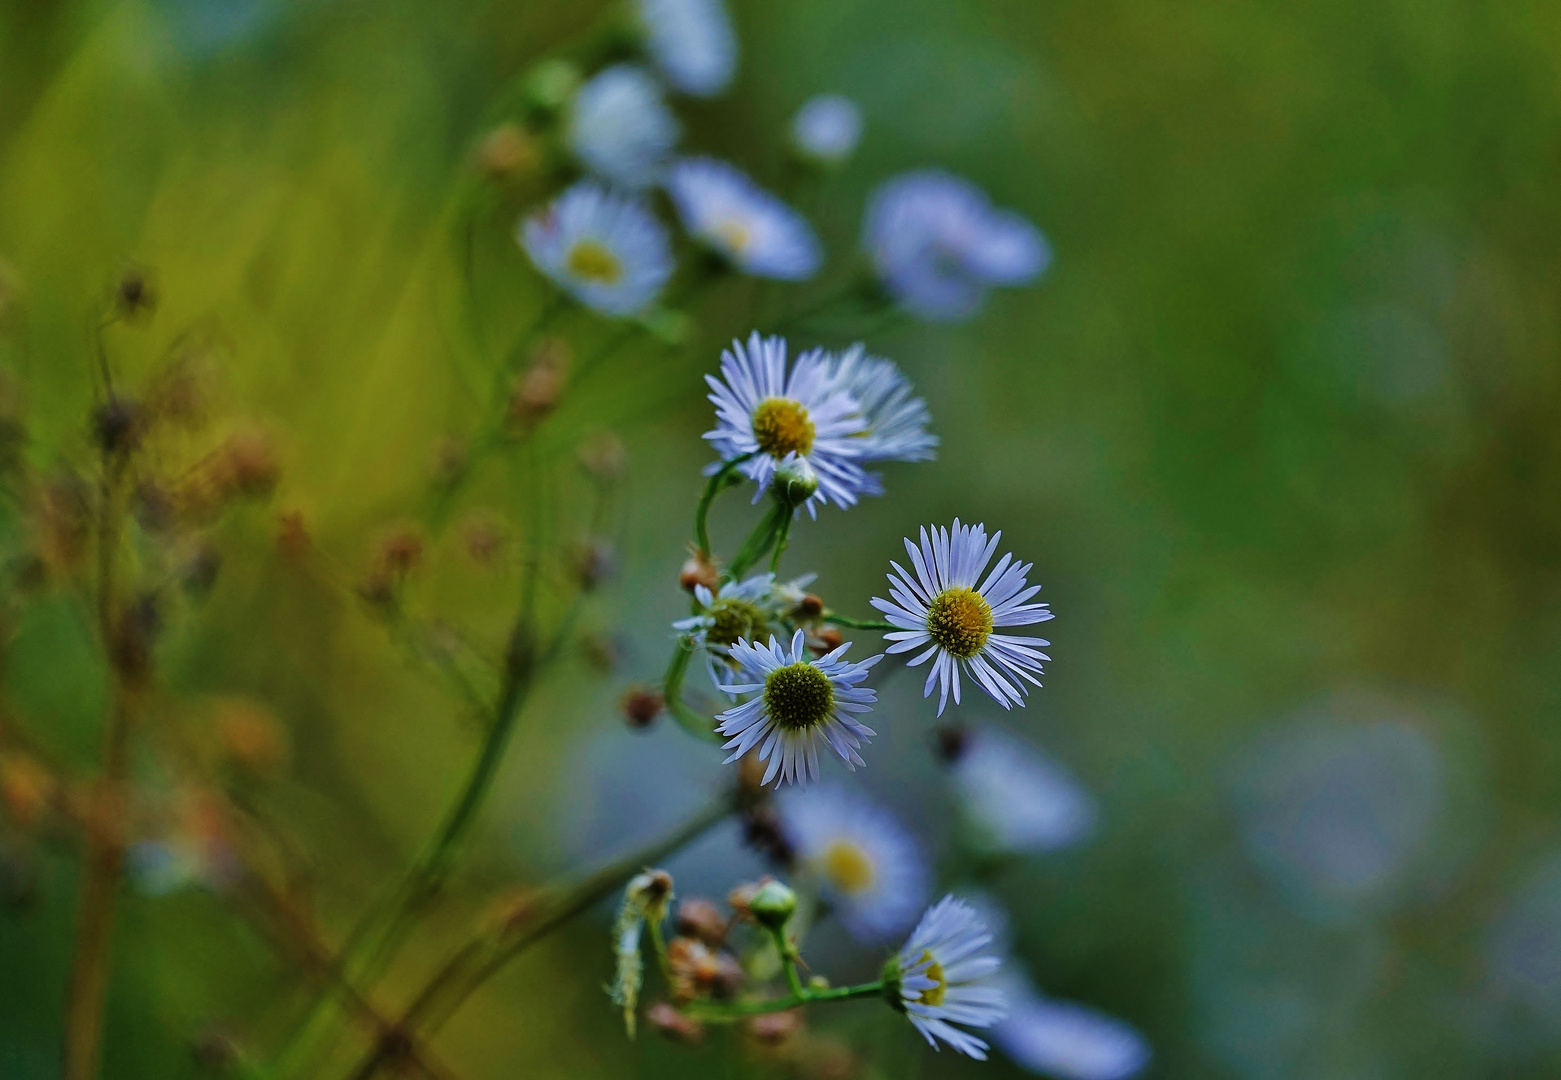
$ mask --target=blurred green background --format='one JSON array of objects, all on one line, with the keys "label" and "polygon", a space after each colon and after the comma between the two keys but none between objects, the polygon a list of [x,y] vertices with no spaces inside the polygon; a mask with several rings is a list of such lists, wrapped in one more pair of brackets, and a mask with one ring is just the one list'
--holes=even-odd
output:
[{"label": "blurred green background", "polygon": [[[1048,233],[1057,262],[1037,287],[994,294],[983,318],[953,329],[904,324],[868,343],[902,364],[928,399],[944,446],[936,464],[890,469],[889,496],[801,527],[787,565],[822,568],[821,587],[842,609],[864,611],[902,537],[928,521],[983,520],[1028,560],[1057,613],[1047,687],[1008,722],[1064,762],[1100,798],[1101,827],[1087,846],[1010,867],[996,888],[1017,914],[1018,943],[1045,989],[1128,1019],[1153,1043],[1153,1077],[1545,1077],[1561,1066],[1561,322],[1561,8],[1547,3],[981,0],[736,3],[743,60],[733,92],[683,106],[686,140],[778,184],[784,124],[814,92],[850,94],[867,115],[862,151],[806,205],[832,253],[850,255],[866,193],[889,173],[935,163],[972,178]],[[338,0],[0,1],[0,258],[5,262],[4,402],[35,470],[89,465],[94,324],[125,267],[144,267],[158,294],[153,315],[103,332],[116,372],[132,384],[193,341],[212,372],[219,423],[259,424],[274,438],[282,476],[273,494],[214,527],[223,567],[210,594],[168,623],[149,720],[206,739],[213,702],[242,696],[275,713],[292,744],[287,769],[246,793],[305,849],[323,925],[340,931],[422,844],[476,744],[473,718],[350,594],[384,536],[411,523],[428,538],[408,602],[491,651],[502,641],[515,587],[514,563],[471,556],[471,530],[491,527],[508,551],[545,526],[520,456],[482,468],[444,526],[428,520],[428,493],[443,453],[476,430],[495,359],[542,305],[543,289],[511,238],[525,201],[493,194],[464,220],[472,150],[507,79],[594,16],[594,5]],[[568,840],[613,804],[568,782],[592,748],[626,738],[614,702],[627,682],[659,677],[709,416],[700,376],[747,323],[748,285],[706,297],[686,348],[639,342],[573,387],[534,451],[566,462],[583,437],[613,428],[628,446],[628,480],[614,516],[622,578],[588,604],[584,627],[621,653],[610,675],[574,658],[552,674],[527,712],[455,901],[408,958],[404,995],[471,922],[483,894],[589,857]],[[209,890],[125,896],[113,954],[105,1076],[202,1076],[189,1046],[215,1027],[265,1048],[295,1021],[305,987]],[[611,970],[600,916],[531,953],[471,1004],[438,1044],[464,1076],[763,1076],[770,1067],[718,1041],[700,1051],[623,1037],[599,989]],[[0,964],[0,1076],[55,1076],[79,858],[12,822],[5,825]],[[61,762],[92,768],[106,683],[81,596],[62,586],[9,606],[0,710]],[[886,699],[884,740],[863,781],[931,829],[943,818],[929,754],[933,710],[904,678]],[[933,1055],[864,1005],[816,1020],[893,1046],[882,1076],[1020,1075],[1007,1064]],[[304,567],[275,550],[279,514],[300,513],[319,557]],[[29,525],[13,506],[4,525],[8,552],[27,547]],[[592,341],[609,329],[575,313],[563,325]],[[742,528],[737,504],[718,515],[724,536]],[[683,738],[664,723],[644,746]],[[462,299],[466,257],[478,304]]]}]

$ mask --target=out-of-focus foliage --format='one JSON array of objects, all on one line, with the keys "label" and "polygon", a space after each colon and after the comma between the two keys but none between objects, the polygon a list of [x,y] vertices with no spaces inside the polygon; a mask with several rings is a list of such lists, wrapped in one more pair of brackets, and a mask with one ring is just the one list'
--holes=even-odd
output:
[{"label": "out-of-focus foliage", "polygon": [[[1099,800],[1090,843],[1016,865],[997,879],[1020,950],[1043,990],[1124,1016],[1151,1038],[1157,1077],[1545,1077],[1561,1066],[1561,370],[1560,11],[1554,4],[1322,0],[1288,5],[997,0],[737,4],[743,65],[728,97],[683,104],[692,141],[776,182],[791,112],[814,93],[838,90],[862,105],[866,133],[855,161],[803,204],[831,250],[854,248],[865,193],[886,173],[937,163],[971,177],[1047,231],[1056,261],[1039,289],[992,295],[985,320],[954,329],[906,325],[872,343],[914,375],[944,440],[939,463],[894,474],[894,492],[794,535],[795,565],[831,554],[823,591],[864,610],[901,538],[923,522],[977,513],[1034,561],[1057,615],[1047,687],[1006,721],[1048,748]],[[490,652],[503,644],[521,544],[579,518],[584,495],[533,496],[524,461],[486,464],[446,522],[429,494],[479,420],[502,348],[538,315],[546,293],[512,239],[528,194],[503,187],[463,201],[499,86],[594,15],[582,5],[340,0],[9,1],[0,6],[0,409],[27,422],[22,455],[40,473],[89,459],[96,324],[127,267],[145,272],[156,310],[101,333],[117,376],[139,386],[177,355],[197,371],[217,431],[263,429],[281,466],[276,489],[216,528],[222,571],[165,639],[146,723],[215,758],[257,709],[286,733],[274,770],[245,789],[257,812],[300,839],[324,926],[346,926],[422,845],[477,741],[475,721],[354,594],[402,529],[422,537],[410,599]],[[605,680],[584,654],[555,671],[527,710],[459,887],[389,997],[406,996],[475,918],[480,897],[603,852],[653,818],[668,823],[715,769],[668,729],[625,733],[613,705],[628,680],[655,680],[684,597],[673,587],[709,418],[700,376],[768,293],[737,283],[703,302],[702,338],[681,349],[636,345],[577,384],[527,452],[557,460],[606,427],[629,446],[627,493],[615,524],[624,578],[587,604],[582,625],[619,655]],[[126,896],[113,950],[105,1076],[201,1076],[192,1047],[216,1032],[262,1047],[285,1037],[306,993],[296,974],[209,891]],[[716,1038],[701,1052],[621,1035],[607,997],[606,911],[518,963],[470,1004],[438,1043],[465,1076],[764,1075],[762,1055]],[[0,832],[0,1076],[56,1076],[79,858],[70,844],[29,834],[11,815]],[[8,611],[0,715],[63,764],[92,767],[108,683],[81,598],[59,590]],[[930,754],[932,710],[906,678],[886,689],[876,756],[864,777],[910,823],[935,834],[948,820]],[[1012,1075],[1013,1066],[934,1056],[864,1004],[818,1020],[861,1044],[890,1043],[880,1075]],[[709,891],[737,875],[732,837],[715,838],[673,870]],[[277,547],[284,514],[308,532],[310,561]],[[649,769],[684,782],[648,794],[622,777]],[[27,544],[21,517],[0,520],[7,555]],[[464,656],[454,632],[416,647]],[[571,313],[590,343],[612,332]]]}]

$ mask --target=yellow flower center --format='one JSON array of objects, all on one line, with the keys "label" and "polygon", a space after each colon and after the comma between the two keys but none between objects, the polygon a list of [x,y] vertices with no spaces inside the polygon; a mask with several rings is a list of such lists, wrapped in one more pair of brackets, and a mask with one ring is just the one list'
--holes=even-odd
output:
[{"label": "yellow flower center", "polygon": [[709,612],[714,624],[706,631],[707,640],[716,644],[730,646],[741,638],[753,642],[766,625],[765,615],[756,605],[741,599],[717,600],[712,606]]},{"label": "yellow flower center", "polygon": [[923,973],[928,979],[934,980],[935,985],[922,991],[917,1003],[933,1007],[940,1006],[945,999],[948,987],[943,967],[932,956],[930,950],[924,950],[919,961],[933,960]]},{"label": "yellow flower center", "polygon": [[622,264],[616,255],[602,243],[594,240],[580,240],[570,250],[566,259],[567,269],[572,276],[597,284],[613,285],[622,277]]},{"label": "yellow flower center", "polygon": [[733,254],[741,254],[751,241],[751,233],[744,223],[731,219],[714,223],[711,229],[712,235]]},{"label": "yellow flower center", "polygon": [[784,458],[788,453],[808,454],[813,446],[816,430],[806,408],[794,400],[772,397],[762,400],[754,410],[751,420],[754,436],[761,450],[774,458]]},{"label": "yellow flower center", "polygon": [[763,695],[766,708],[773,721],[783,730],[799,731],[821,726],[833,714],[834,700],[833,687],[827,676],[815,666],[800,661],[774,670],[766,677]]},{"label": "yellow flower center", "polygon": [[933,599],[927,618],[927,631],[935,642],[946,651],[961,659],[969,659],[981,651],[993,629],[993,618],[990,606],[980,594],[968,587],[959,587],[944,590]]},{"label": "yellow flower center", "polygon": [[871,889],[876,879],[874,866],[864,850],[852,841],[837,838],[825,848],[821,861],[824,872],[835,889],[841,893],[849,895],[859,894]]}]

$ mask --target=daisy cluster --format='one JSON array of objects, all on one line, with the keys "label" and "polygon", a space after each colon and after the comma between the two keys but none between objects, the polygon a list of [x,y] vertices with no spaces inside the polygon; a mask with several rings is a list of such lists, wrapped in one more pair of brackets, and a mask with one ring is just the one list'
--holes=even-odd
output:
[{"label": "daisy cluster", "polygon": [[[938,886],[966,884],[995,859],[1055,849],[1083,838],[1094,824],[1094,802],[1062,769],[1011,733],[948,719],[939,734],[956,825],[956,879],[941,883],[921,839],[890,810],[828,771],[856,772],[872,762],[881,683],[900,667],[919,669],[938,718],[981,697],[1010,711],[1040,686],[1049,643],[1031,629],[1053,617],[1029,562],[1003,547],[1003,534],[978,521],[922,523],[883,559],[887,585],[846,615],[811,590],[818,576],[780,572],[792,532],[886,494],[885,468],[934,460],[939,444],[927,403],[897,364],[860,341],[845,348],[793,342],[798,331],[837,341],[868,337],[901,318],[945,323],[974,317],[993,288],[1033,282],[1052,261],[1048,242],[1024,216],[996,205],[976,184],[934,168],[888,177],[870,193],[853,243],[836,260],[804,210],[829,194],[828,174],[849,164],[867,125],[853,100],[825,92],[801,104],[783,133],[785,168],[762,178],[699,147],[697,117],[681,104],[726,92],[738,75],[738,38],[722,0],[634,0],[607,15],[598,43],[540,65],[523,80],[522,107],[484,168],[531,201],[516,230],[521,249],[559,297],[600,316],[686,342],[695,299],[706,290],[747,276],[774,284],[748,293],[757,325],[788,328],[794,338],[760,328],[730,343],[705,379],[713,416],[692,552],[681,574],[690,610],[673,624],[674,652],[659,692],[637,692],[625,709],[642,728],[663,708],[688,732],[720,744],[737,770],[748,837],[792,884],[758,887],[734,906],[789,977],[791,1007],[849,994],[802,986],[794,969],[796,939],[810,922],[834,916],[853,939],[879,946],[901,940],[874,988],[931,1043],[983,1058],[988,1044],[971,1030],[999,1027],[1007,1013],[988,916],[952,894],[928,908]],[[727,956],[727,937],[694,920],[660,959],[674,1000],[663,1028],[765,1012],[764,1002],[743,996],[763,958]],[[640,977],[641,921],[660,950],[659,916],[626,901],[615,998],[633,1023]],[[707,516],[721,494],[742,487],[760,510],[745,540],[729,554],[713,550]],[[702,710],[686,673],[703,669],[718,706]],[[1031,992],[1018,1015],[1041,1015]],[[1012,1046],[1046,1040],[1029,1029]],[[851,639],[876,634],[878,649]]]},{"label": "daisy cluster", "polygon": [[[790,202],[813,177],[843,167],[854,154],[865,128],[861,107],[840,94],[821,93],[802,103],[777,139],[787,151],[787,169],[777,193],[736,165],[687,145],[688,123],[678,115],[679,101],[717,96],[732,86],[738,71],[738,38],[722,0],[637,0],[605,17],[595,45],[576,58],[540,63],[523,82],[518,116],[490,135],[484,167],[494,178],[524,179],[528,194],[541,185],[543,198],[523,217],[516,236],[535,268],[573,301],[610,318],[653,319],[660,307],[687,300],[687,290],[673,287],[680,267],[689,280],[729,273],[789,283],[807,283],[824,272],[829,254],[807,217]],[[1051,259],[1045,239],[1023,216],[996,208],[975,185],[937,170],[920,170],[884,180],[869,199],[842,293],[926,321],[952,321],[975,314],[988,288],[1026,283],[1042,273]],[[668,210],[682,231],[678,237],[664,220]]]}]

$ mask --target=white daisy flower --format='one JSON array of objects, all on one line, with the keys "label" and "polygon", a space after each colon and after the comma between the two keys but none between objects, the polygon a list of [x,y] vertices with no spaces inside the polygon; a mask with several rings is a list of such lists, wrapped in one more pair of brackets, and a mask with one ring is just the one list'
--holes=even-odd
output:
[{"label": "white daisy flower", "polygon": [[976,313],[988,286],[1022,284],[1038,276],[1051,261],[1051,251],[1043,236],[1023,216],[994,208],[982,190],[964,180],[934,169],[906,174],[884,183],[873,196],[864,219],[863,243],[888,291],[912,314],[931,321],[957,321]]},{"label": "white daisy flower", "polygon": [[830,377],[856,399],[866,422],[861,460],[867,462],[895,460],[910,462],[933,459],[940,439],[927,431],[930,415],[924,399],[913,396],[914,388],[893,362],[867,353],[860,342],[829,361]]},{"label": "white daisy flower", "polygon": [[703,584],[695,585],[694,596],[701,609],[700,613],[674,622],[672,627],[689,635],[697,646],[705,651],[711,681],[720,688],[723,683],[714,664],[729,659],[730,647],[740,640],[759,640],[769,635],[783,614],[797,605],[806,586],[817,577],[810,573],[784,583],[777,583],[773,574],[765,573],[752,576],[740,583],[727,583],[717,594]]},{"label": "white daisy flower", "polygon": [[558,286],[589,307],[610,315],[623,316],[636,314],[652,304],[674,269],[667,230],[642,203],[631,197],[612,193],[594,181],[582,181],[571,187],[548,206],[524,218],[517,237],[535,265]]},{"label": "white daisy flower", "polygon": [[929,697],[935,682],[940,688],[939,716],[944,711],[951,688],[956,705],[961,701],[960,670],[962,666],[1003,708],[1024,704],[1024,681],[1041,686],[1032,673],[1040,673],[1047,656],[1033,646],[1048,646],[1047,640],[994,632],[1000,628],[1033,624],[1053,618],[1047,604],[1026,603],[1041,587],[1026,585],[1026,576],[1033,564],[1018,564],[1006,553],[984,581],[980,578],[995,550],[1002,532],[987,538],[984,525],[962,526],[956,518],[951,530],[937,527],[921,529],[919,549],[909,538],[904,541],[916,574],[891,561],[895,573],[889,575],[892,602],[874,597],[871,605],[886,614],[888,622],[904,629],[884,635],[892,644],[886,652],[899,653],[927,647],[908,664],[914,667],[936,656],[923,690]]},{"label": "white daisy flower", "polygon": [[1000,960],[981,951],[992,942],[992,936],[971,905],[949,895],[928,909],[898,955],[890,960],[885,972],[886,988],[892,995],[891,1000],[935,1049],[939,1038],[961,1053],[984,1061],[988,1043],[952,1025],[987,1028],[1001,1021],[1007,1008],[1001,990],[978,982],[997,970]]},{"label": "white daisy flower", "polygon": [[808,100],[794,116],[791,126],[791,138],[794,145],[803,156],[825,165],[839,164],[851,155],[859,144],[863,123],[861,110],[851,99],[838,95],[819,95]]},{"label": "white daisy flower", "polygon": [[600,72],[580,88],[570,105],[566,133],[571,150],[589,170],[614,183],[628,188],[641,188],[659,181],[667,159],[680,136],[680,126],[663,101],[660,86],[648,72],[633,64],[618,64]]},{"label": "white daisy flower", "polygon": [[992,1040],[1014,1063],[1031,1072],[1061,1080],[1127,1080],[1146,1069],[1154,1053],[1143,1035],[1127,1022],[1078,1003],[1051,998],[1036,990],[1024,973],[1010,959],[992,982],[1008,1001],[1008,1014],[992,1029]]},{"label": "white daisy flower", "polygon": [[906,930],[924,905],[929,887],[929,874],[925,856],[919,843],[889,811],[857,793],[833,786],[816,791],[789,793],[779,804],[783,833],[795,851],[801,867],[817,876],[833,909],[853,936],[866,941],[878,941]]},{"label": "white daisy flower", "polygon": [[951,786],[975,842],[986,850],[1019,853],[1036,853],[1064,848],[1085,838],[1095,825],[1097,813],[1094,799],[1060,765],[1019,738],[996,727],[984,726],[960,734],[949,765]]},{"label": "white daisy flower", "polygon": [[659,69],[672,86],[687,94],[704,97],[718,94],[729,85],[735,72],[737,56],[737,38],[722,0],[637,0],[636,7],[646,35],[646,46]]},{"label": "white daisy flower", "polygon": [[724,748],[734,751],[726,762],[734,762],[754,748],[769,765],[760,783],[767,784],[778,776],[779,782],[803,785],[819,776],[819,748],[833,749],[847,766],[866,765],[856,750],[877,733],[850,715],[869,712],[878,695],[873,689],[855,686],[881,658],[882,654],[854,664],[841,659],[850,642],[815,660],[806,652],[802,630],[794,633],[789,652],[772,637],[767,647],[739,640],[729,652],[739,669],[735,682],[724,687],[732,694],[755,694],[750,700],[719,715],[717,733],[730,737]]},{"label": "white daisy flower", "polygon": [[711,158],[685,158],[673,164],[665,186],[688,232],[746,274],[783,280],[804,280],[815,274],[823,260],[822,247],[811,226],[798,212],[760,187],[734,166]]},{"label": "white daisy flower", "polygon": [[752,454],[739,468],[758,484],[754,502],[767,491],[778,467],[794,454],[806,461],[818,476],[818,489],[807,505],[816,514],[815,500],[848,508],[863,494],[878,494],[879,484],[857,464],[867,446],[861,436],[867,424],[857,401],[831,378],[827,358],[820,348],[801,354],[788,371],[786,341],[779,337],[762,338],[754,331],[745,346],[736,341],[722,353],[721,378],[706,376],[717,415],[717,427],[705,435],[724,460]]}]

